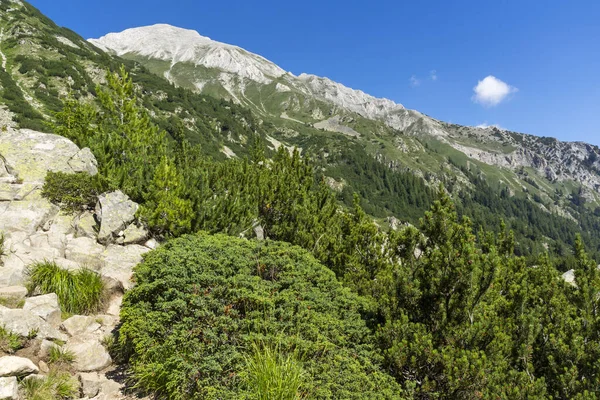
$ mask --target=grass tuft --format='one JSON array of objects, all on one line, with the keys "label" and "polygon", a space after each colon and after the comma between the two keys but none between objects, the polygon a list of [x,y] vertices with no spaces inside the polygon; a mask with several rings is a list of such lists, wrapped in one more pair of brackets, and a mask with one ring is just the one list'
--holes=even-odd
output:
[{"label": "grass tuft", "polygon": [[24,379],[21,384],[26,400],[64,400],[78,397],[78,382],[68,373],[55,370],[51,370],[49,374],[43,378],[36,378]]},{"label": "grass tuft", "polygon": [[28,289],[30,293],[39,290],[42,294],[55,293],[58,297],[59,302],[62,310],[74,314],[92,314],[100,309],[102,301],[104,286],[100,276],[95,272],[88,269],[83,269],[75,271],[71,271],[60,268],[55,262],[42,262],[34,264],[28,268],[27,273],[29,277]]},{"label": "grass tuft", "polygon": [[56,346],[52,346],[49,350],[48,356],[48,360],[50,364],[65,366],[70,365],[74,362],[75,356],[73,352],[66,350],[61,347]]},{"label": "grass tuft", "polygon": [[305,377],[305,373],[295,354],[283,354],[278,346],[274,348],[273,347],[254,343],[251,355],[246,357],[247,386],[255,398],[259,400],[296,400],[304,398],[301,390]]},{"label": "grass tuft", "polygon": [[0,351],[5,353],[12,354],[18,350],[24,347],[26,340],[20,336],[6,329],[4,326],[0,326]]}]

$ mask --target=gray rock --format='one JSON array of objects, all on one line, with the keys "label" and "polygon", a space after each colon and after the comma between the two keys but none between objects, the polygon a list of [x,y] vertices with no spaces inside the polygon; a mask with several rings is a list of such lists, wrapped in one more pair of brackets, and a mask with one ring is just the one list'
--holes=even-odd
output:
[{"label": "gray rock", "polygon": [[159,244],[156,240],[152,238],[144,243],[144,246],[150,249],[154,249],[158,247],[159,245]]},{"label": "gray rock", "polygon": [[26,182],[44,183],[47,171],[64,172],[68,173],[90,171],[95,168],[95,160],[86,152],[81,151],[72,141],[60,136],[23,129],[21,130],[10,130],[0,135],[0,153],[3,157],[12,174],[17,176]]},{"label": "gray rock", "polygon": [[57,327],[61,322],[61,310],[58,302],[58,298],[56,294],[52,293],[45,295],[27,298],[24,305],[23,309],[31,312],[39,316],[52,326]]},{"label": "gray rock", "polygon": [[108,303],[108,308],[107,306],[106,314],[118,318],[120,314],[120,309],[122,304],[123,296],[124,295],[116,295],[111,298]]},{"label": "gray rock", "polygon": [[9,376],[19,377],[26,376],[32,374],[37,374],[39,371],[38,367],[30,360],[26,358],[14,356],[5,356],[0,358],[0,377],[11,377]]},{"label": "gray rock", "polygon": [[50,371],[49,367],[47,363],[41,360],[39,362],[39,366],[40,372],[45,373],[43,374],[48,374]]},{"label": "gray rock", "polygon": [[0,230],[6,234],[10,234],[14,232],[24,232],[29,235],[33,234],[58,212],[58,208],[47,201],[43,199],[29,201],[22,201],[4,202],[0,203],[0,212],[3,216],[0,219]]},{"label": "gray rock", "polygon": [[95,321],[95,318],[88,316],[84,316],[76,315],[69,318],[62,323],[61,327],[71,336],[76,336],[85,334],[89,334],[98,331],[101,327],[101,325]]},{"label": "gray rock", "polygon": [[265,239],[263,226],[259,225],[258,225],[253,228],[253,229],[256,236],[257,240],[261,241]]},{"label": "gray rock", "polygon": [[106,379],[96,372],[91,372],[85,373],[79,373],[79,380],[81,384],[83,396],[90,398],[95,397],[99,393],[103,383]]},{"label": "gray rock", "polygon": [[104,266],[100,256],[104,252],[104,247],[91,238],[85,237],[79,237],[69,240],[65,249],[65,257],[69,260],[76,262],[85,267],[97,270]]},{"label": "gray rock", "polygon": [[143,242],[148,238],[148,232],[143,227],[139,227],[135,224],[130,224],[123,233],[124,238],[123,243],[125,245],[131,244],[135,244]]},{"label": "gray rock", "polygon": [[17,301],[25,299],[28,292],[24,286],[10,286],[8,287],[0,288],[0,298],[8,298]]},{"label": "gray rock", "polygon": [[98,228],[96,221],[92,213],[89,212],[85,212],[75,219],[74,223],[75,233],[77,237],[88,237],[86,238],[96,239]]},{"label": "gray rock", "polygon": [[65,347],[69,351],[73,352],[75,356],[75,361],[73,365],[76,370],[82,372],[88,372],[101,370],[107,367],[111,364],[112,360],[106,349],[98,340],[87,337],[74,337],[69,339]]},{"label": "gray rock", "polygon": [[562,274],[562,279],[567,283],[574,287],[578,287],[577,286],[575,282],[575,270],[573,269],[570,270]]},{"label": "gray rock", "polygon": [[86,172],[91,175],[96,175],[98,172],[97,166],[97,162],[94,156],[89,148],[83,148],[76,153],[68,162],[69,166],[74,170],[72,171]]},{"label": "gray rock", "polygon": [[146,247],[137,245],[122,246],[116,245],[109,245],[104,251],[102,257],[104,264],[101,270],[102,275],[118,280],[126,290],[132,287],[131,278],[133,274],[133,267],[142,261],[142,255],[150,250]]},{"label": "gray rock", "polygon": [[100,196],[96,208],[96,214],[101,223],[98,237],[98,241],[102,243],[110,243],[116,235],[134,221],[135,215],[138,209],[138,204],[132,201],[124,194],[120,191],[114,191],[116,192],[106,193]]},{"label": "gray rock", "polygon": [[4,377],[0,378],[0,400],[17,400],[19,396],[18,389],[18,383],[16,377],[12,376],[13,377]]},{"label": "gray rock", "polygon": [[50,339],[67,340],[68,337],[54,328],[40,317],[28,310],[18,309],[0,309],[0,320],[6,329],[21,336],[26,337],[33,332],[37,332],[37,337],[43,339]]}]

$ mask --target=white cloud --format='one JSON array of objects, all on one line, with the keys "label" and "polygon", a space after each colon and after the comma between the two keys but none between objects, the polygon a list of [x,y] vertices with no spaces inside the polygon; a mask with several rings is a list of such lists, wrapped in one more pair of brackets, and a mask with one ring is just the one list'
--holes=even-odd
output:
[{"label": "white cloud", "polygon": [[420,85],[421,84],[421,80],[419,79],[414,75],[412,75],[409,80],[409,82],[411,87],[416,87]]},{"label": "white cloud", "polygon": [[473,89],[475,93],[472,98],[473,102],[479,103],[487,107],[496,106],[508,97],[509,95],[518,91],[516,87],[511,86],[497,78],[491,75],[490,75],[479,81],[478,83]]},{"label": "white cloud", "polygon": [[438,79],[437,72],[436,70],[431,70],[430,73],[430,78],[432,81],[436,81]]},{"label": "white cloud", "polygon": [[494,127],[500,130],[505,130],[503,127],[498,124],[488,124],[487,121],[486,121],[481,124],[477,125],[476,128],[482,128],[482,129]]}]

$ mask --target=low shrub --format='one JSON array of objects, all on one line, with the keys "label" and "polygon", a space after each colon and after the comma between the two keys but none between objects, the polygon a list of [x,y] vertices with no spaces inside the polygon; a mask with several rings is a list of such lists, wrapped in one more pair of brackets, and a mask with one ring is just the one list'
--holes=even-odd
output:
[{"label": "low shrub", "polygon": [[[372,333],[364,318],[373,310],[374,304],[344,288],[337,280],[334,273],[320,264],[306,251],[282,242],[256,242],[219,235],[201,233],[172,240],[149,254],[135,269],[136,286],[126,293],[121,311],[121,326],[118,339],[120,355],[129,366],[138,386],[161,397],[173,399],[232,399],[255,398],[256,392],[246,384],[260,378],[261,363],[276,360],[278,370],[287,370],[297,381],[299,365],[306,373],[302,393],[312,399],[380,399],[399,398],[401,392],[397,383],[380,368],[381,357],[377,352]],[[255,342],[271,346],[276,344],[284,356],[272,354],[262,361],[257,359]],[[284,354],[299,354],[293,366],[284,367],[283,362],[293,363]],[[258,363],[256,367],[249,367],[247,361],[249,357]]]},{"label": "low shrub", "polygon": [[58,297],[59,303],[63,311],[74,314],[90,314],[99,310],[102,304],[104,287],[101,277],[95,272],[88,269],[82,269],[75,271],[70,271],[62,268],[53,262],[42,262],[31,265],[26,272],[29,278],[28,289],[30,293],[39,290],[42,294],[55,293]]},{"label": "low shrub", "polygon": [[109,184],[99,175],[92,175],[82,172],[72,174],[60,172],[55,172],[49,171],[46,176],[44,185],[42,191],[42,196],[54,204],[58,205],[65,210],[69,212],[75,212],[94,208],[99,194],[109,190]]}]

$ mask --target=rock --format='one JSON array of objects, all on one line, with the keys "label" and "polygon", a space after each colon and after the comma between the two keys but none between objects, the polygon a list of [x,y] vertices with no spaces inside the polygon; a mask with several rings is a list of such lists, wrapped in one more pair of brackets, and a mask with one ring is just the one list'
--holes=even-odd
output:
[{"label": "rock", "polygon": [[[43,339],[40,345],[40,349],[37,355],[41,358],[46,358],[49,356],[50,350],[53,347],[58,347],[57,344],[52,341],[45,339]],[[40,364],[40,369],[42,369],[41,366]]]},{"label": "rock", "polygon": [[98,270],[104,265],[100,257],[100,256],[104,250],[104,247],[91,238],[85,237],[79,237],[68,241],[65,251],[65,256],[67,259],[78,263],[85,267]]},{"label": "rock", "polygon": [[57,213],[59,209],[44,199],[30,201],[22,201],[4,202],[0,203],[0,213],[3,215],[0,219],[0,230],[6,234],[10,234],[17,231],[24,232],[28,235],[32,235]]},{"label": "rock", "polygon": [[75,356],[74,368],[78,371],[84,372],[88,372],[101,370],[107,367],[111,364],[112,360],[106,349],[98,340],[87,337],[74,337],[69,339],[65,347],[67,351],[71,351]]},{"label": "rock", "polygon": [[261,241],[265,239],[264,234],[264,230],[262,226],[260,225],[258,225],[253,228],[253,229],[256,236],[257,240]]},{"label": "rock", "polygon": [[20,377],[38,373],[39,371],[38,367],[30,360],[26,358],[14,356],[5,356],[0,358],[0,377]]},{"label": "rock", "polygon": [[132,287],[131,278],[133,274],[133,267],[142,261],[142,255],[150,250],[146,247],[137,245],[122,246],[116,245],[109,245],[104,251],[102,257],[104,261],[104,265],[101,270],[102,275],[113,278],[119,281],[126,290]]},{"label": "rock", "polygon": [[83,396],[90,398],[95,397],[99,392],[106,378],[102,377],[99,373],[95,372],[90,372],[86,373],[79,373],[79,380],[81,384]]},{"label": "rock", "polygon": [[94,318],[89,316],[84,316],[76,315],[69,318],[62,323],[61,327],[71,336],[75,336],[87,334],[92,333],[99,330],[101,326]]},{"label": "rock", "polygon": [[110,296],[114,294],[120,294],[124,293],[124,288],[121,282],[116,279],[106,276],[102,276],[102,280],[104,284],[104,288],[105,292],[108,296]]},{"label": "rock", "polygon": [[58,303],[58,298],[56,294],[52,293],[44,295],[33,297],[26,299],[23,309],[28,310],[39,316],[52,326],[58,326],[61,322],[61,315],[62,315],[60,307]]},{"label": "rock", "polygon": [[578,287],[577,286],[575,282],[575,270],[573,269],[570,270],[562,274],[562,279],[567,283],[574,287]]},{"label": "rock", "polygon": [[26,288],[22,286],[10,286],[8,287],[0,288],[0,298],[11,299],[9,300],[17,301],[25,299],[28,292]]},{"label": "rock", "polygon": [[116,192],[106,193],[100,196],[96,208],[96,214],[100,222],[100,230],[98,236],[98,241],[102,243],[110,243],[115,235],[134,221],[135,215],[138,209],[138,204],[132,201],[124,194],[120,191],[114,191]]},{"label": "rock", "polygon": [[58,135],[42,133],[24,129],[19,130],[9,130],[0,136],[0,153],[13,175],[16,175],[25,182],[33,182],[43,184],[48,171],[72,173],[77,172],[89,172],[95,168],[96,162],[87,152],[83,152],[71,141]]},{"label": "rock", "polygon": [[125,245],[131,244],[135,244],[143,242],[147,239],[148,233],[143,227],[139,227],[135,224],[130,224],[123,233],[124,238],[123,243]]},{"label": "rock", "polygon": [[39,366],[40,372],[45,373],[43,374],[48,374],[50,371],[49,367],[47,363],[41,360],[39,362]]},{"label": "rock", "polygon": [[117,295],[115,296],[114,296],[109,300],[108,305],[106,312],[107,315],[114,316],[118,318],[120,314],[120,310],[122,302],[123,296],[121,295]]},{"label": "rock", "polygon": [[13,376],[11,377],[6,377],[0,378],[0,400],[16,400],[19,398],[17,377]]},{"label": "rock", "polygon": [[96,239],[98,228],[97,223],[92,213],[88,212],[85,212],[75,219],[74,224],[75,231],[76,237],[85,237],[93,239]]},{"label": "rock", "polygon": [[74,170],[72,171],[86,172],[91,175],[96,175],[98,172],[97,166],[97,162],[94,156],[89,148],[83,148],[76,153],[68,162],[69,166]]},{"label": "rock", "polygon": [[18,309],[0,309],[0,320],[6,329],[21,336],[26,337],[32,333],[37,331],[37,337],[43,339],[50,339],[67,340],[68,337],[54,328],[40,317],[28,310]]},{"label": "rock", "polygon": [[158,243],[155,239],[152,238],[144,243],[144,246],[150,249],[154,249],[158,247],[159,244]]}]

